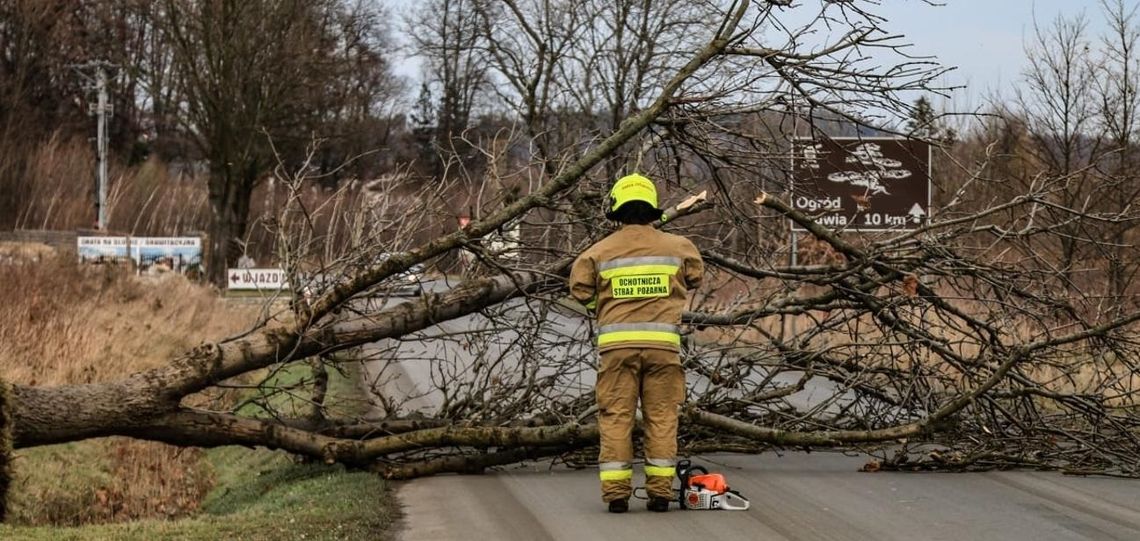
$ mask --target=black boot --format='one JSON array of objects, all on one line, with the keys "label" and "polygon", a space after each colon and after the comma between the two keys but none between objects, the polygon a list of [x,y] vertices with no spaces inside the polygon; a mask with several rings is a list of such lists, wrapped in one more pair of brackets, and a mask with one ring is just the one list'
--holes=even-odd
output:
[{"label": "black boot", "polygon": [[647,510],[655,512],[668,512],[671,500],[666,498],[650,496],[650,497],[647,503]]},{"label": "black boot", "polygon": [[628,511],[629,505],[627,499],[616,499],[618,500],[613,500],[608,503],[608,511],[611,513],[624,513]]}]

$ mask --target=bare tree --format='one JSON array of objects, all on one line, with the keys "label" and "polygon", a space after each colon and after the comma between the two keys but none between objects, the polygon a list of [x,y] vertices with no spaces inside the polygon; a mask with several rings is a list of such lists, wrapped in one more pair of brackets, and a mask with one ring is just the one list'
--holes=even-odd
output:
[{"label": "bare tree", "polygon": [[[950,202],[917,232],[859,236],[827,229],[781,200],[789,155],[782,123],[792,115],[790,94],[817,111],[800,120],[808,124],[828,114],[867,120],[845,98],[906,118],[906,90],[929,85],[940,67],[877,70],[857,49],[900,46],[879,29],[883,19],[848,3],[823,3],[813,21],[769,43],[785,3],[741,1],[689,29],[702,40],[681,58],[654,57],[670,68],[646,69],[648,94],[613,128],[588,139],[547,136],[557,99],[569,96],[545,74],[568,56],[529,56],[517,100],[526,138],[537,147],[527,168],[488,170],[487,186],[530,174],[536,181],[456,232],[437,229],[455,179],[404,197],[384,189],[339,208],[308,209],[292,196],[276,226],[299,289],[302,267],[315,264],[327,279],[313,280],[313,294],[246,334],[197,348],[156,369],[110,383],[49,388],[14,385],[14,444],[22,447],[116,434],[188,445],[258,445],[378,469],[392,478],[473,470],[539,456],[564,456],[594,444],[591,323],[565,301],[564,275],[575,253],[606,231],[600,205],[592,204],[605,162],[620,156],[641,156],[643,170],[665,183],[670,216],[661,226],[696,237],[712,269],[686,320],[685,365],[694,378],[686,401],[684,449],[754,450],[763,446],[847,446],[905,441],[904,451],[883,456],[885,467],[961,469],[1019,465],[1138,476],[1136,325],[1140,312],[1102,313],[1097,297],[1050,286],[1064,273],[1032,248],[1065,234],[1035,219],[1045,206],[1075,225],[1131,220],[1134,214],[1065,207],[1052,198],[1071,178],[1046,174],[1010,197],[971,207]],[[482,11],[489,51],[513,66],[513,48],[541,44],[542,31],[555,36],[549,50],[567,52],[579,43],[566,24],[592,19],[559,6],[504,4],[505,12]],[[305,361],[313,376],[291,386],[258,381],[259,395],[291,396],[304,407],[257,418],[201,400],[219,389],[250,384],[232,378]],[[485,265],[458,284],[447,284],[411,302],[390,302],[382,292],[402,271],[462,248],[472,251]],[[369,416],[337,416],[321,372],[358,366],[372,394]],[[558,233],[557,241],[522,235],[519,256],[504,257],[478,241],[517,221]],[[794,266],[779,263],[788,220],[806,229],[816,249]],[[961,193],[988,182],[983,162],[957,171]],[[841,22],[851,27],[834,41],[801,47],[814,30]],[[308,167],[283,160],[276,172],[297,193]],[[323,240],[309,224],[326,212],[348,233]],[[492,143],[481,149],[493,163],[518,147]],[[727,243],[730,233],[746,229],[766,243]],[[707,201],[676,202],[698,187],[714,194]],[[523,34],[496,42],[506,24]]]},{"label": "bare tree", "polygon": [[[223,0],[200,2],[167,0],[157,12],[157,28],[172,51],[170,69],[182,111],[177,118],[209,164],[209,202],[211,208],[209,278],[216,283],[223,281],[226,266],[239,256],[235,242],[246,233],[252,191],[273,163],[269,140],[280,146],[299,150],[314,132],[324,134],[329,117],[349,112],[358,117],[373,114],[377,99],[391,97],[376,91],[375,79],[386,77],[386,64],[374,61],[379,55],[370,41],[375,25],[359,18],[368,12],[333,1],[315,3],[296,1],[266,3]],[[155,77],[166,77],[169,73],[158,65]]]},{"label": "bare tree", "polygon": [[[1089,195],[1095,185],[1089,166],[1102,150],[1102,135],[1096,128],[1096,107],[1093,92],[1095,66],[1087,33],[1087,20],[1082,14],[1073,18],[1057,17],[1045,29],[1036,24],[1031,44],[1026,49],[1029,66],[1025,74],[1026,90],[1018,92],[1016,116],[1024,120],[1031,143],[1023,149],[1048,175],[1068,177],[1070,182],[1060,187],[1055,196],[1059,204],[1069,208],[1077,208],[1090,202]],[[1088,239],[1087,232],[1079,231],[1074,223],[1064,223],[1065,214],[1046,209],[1045,214],[1054,214],[1059,223],[1054,225],[1067,233],[1058,238],[1061,255],[1059,263],[1065,271],[1064,279],[1070,283],[1066,287],[1075,287],[1073,280],[1083,238]]]},{"label": "bare tree", "polygon": [[[27,205],[28,195],[42,188],[28,167],[35,152],[55,138],[57,143],[74,140],[85,141],[89,132],[86,104],[90,102],[84,80],[74,69],[76,65],[95,60],[119,60],[129,55],[131,48],[130,31],[124,31],[126,14],[112,10],[98,2],[71,2],[6,0],[0,3],[0,148],[0,224],[6,228],[28,223],[40,224],[47,218],[33,205]],[[138,124],[134,108],[116,107],[117,115],[111,122],[112,138],[117,149],[123,148]],[[113,80],[116,87],[128,87],[135,82],[129,74],[119,73]],[[91,219],[79,225],[88,226],[95,221],[92,204]]]},{"label": "bare tree", "polygon": [[[1061,257],[1055,263],[1065,270],[1061,286],[1099,292],[1123,300],[1127,297],[1132,275],[1136,273],[1135,259],[1130,256],[1134,222],[1126,219],[1084,223],[1072,220],[1070,211],[1126,214],[1140,193],[1128,165],[1134,156],[1132,135],[1135,131],[1136,97],[1126,79],[1136,79],[1134,67],[1125,66],[1136,44],[1136,23],[1122,4],[1103,3],[1103,14],[1109,21],[1110,32],[1099,40],[1089,39],[1085,16],[1055,19],[1047,28],[1037,28],[1032,43],[1026,47],[1030,65],[1025,75],[1025,86],[1017,95],[1014,108],[1005,112],[1007,124],[1000,128],[1007,162],[1018,161],[1018,190],[1037,182],[1041,175],[1067,178],[1065,183],[1054,184],[1051,202],[1068,211],[1048,206],[1040,208],[1037,218],[1065,233],[1055,238],[1056,245],[1040,244],[1033,249],[1058,251]],[[1087,265],[1094,260],[1109,270],[1107,277],[1101,276]]]},{"label": "bare tree", "polygon": [[[411,39],[415,51],[425,62],[423,69],[427,88],[434,88],[439,100],[434,104],[435,140],[440,149],[450,154],[456,153],[453,142],[461,142],[463,134],[471,124],[476,105],[491,83],[484,53],[486,48],[479,29],[474,0],[434,0],[420,3],[405,21],[407,34]],[[441,164],[437,163],[432,169],[434,174],[442,173]]]},{"label": "bare tree", "polygon": [[[1104,0],[1101,5],[1108,24],[1108,32],[1101,40],[1101,48],[1094,80],[1099,125],[1105,137],[1106,155],[1100,166],[1101,172],[1099,179],[1106,194],[1105,202],[1118,211],[1123,211],[1140,198],[1140,179],[1135,170],[1140,161],[1140,152],[1137,148],[1137,135],[1140,128],[1140,68],[1137,63],[1140,40],[1140,15],[1136,6],[1129,7],[1121,0],[1111,2]],[[1132,255],[1135,223],[1113,224],[1109,229],[1104,250],[1109,272],[1109,290],[1116,296],[1124,296],[1140,267],[1140,260]]]}]

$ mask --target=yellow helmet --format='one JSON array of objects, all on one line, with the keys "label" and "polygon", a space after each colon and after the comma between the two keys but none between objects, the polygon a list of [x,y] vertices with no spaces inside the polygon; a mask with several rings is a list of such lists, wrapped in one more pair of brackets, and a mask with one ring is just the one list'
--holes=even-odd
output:
[{"label": "yellow helmet", "polygon": [[655,184],[649,179],[639,174],[635,173],[620,178],[614,185],[609,195],[609,208],[606,214],[608,218],[614,219],[619,208],[624,204],[635,201],[639,201],[649,204],[653,209],[658,209],[658,199]]}]

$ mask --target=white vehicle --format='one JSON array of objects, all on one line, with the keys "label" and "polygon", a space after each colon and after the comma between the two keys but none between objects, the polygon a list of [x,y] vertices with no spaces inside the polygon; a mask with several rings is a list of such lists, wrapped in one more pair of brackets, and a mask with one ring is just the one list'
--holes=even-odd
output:
[{"label": "white vehicle", "polygon": [[[423,283],[425,279],[426,269],[423,264],[416,264],[406,270],[393,275],[357,297],[379,297],[392,295],[399,296],[420,296],[423,292]],[[335,280],[335,277],[327,274],[318,273],[309,276],[306,280],[306,284],[303,288],[302,293],[307,301],[311,302],[318,296],[331,286],[330,280]],[[378,264],[388,258],[391,254],[382,254],[378,260]],[[348,278],[342,275],[341,280]]]},{"label": "white vehicle", "polygon": [[[424,265],[420,264],[415,264],[405,270],[390,277],[378,286],[379,290],[393,294],[418,296],[423,294],[423,282],[425,278],[426,269]],[[381,263],[393,255],[389,253],[384,253],[377,259],[377,263]]]},{"label": "white vehicle", "polygon": [[423,294],[423,285],[426,269],[422,264],[415,264],[407,270],[396,275],[390,279],[398,282],[390,288],[394,293],[401,294],[406,294],[414,296],[419,296]]}]

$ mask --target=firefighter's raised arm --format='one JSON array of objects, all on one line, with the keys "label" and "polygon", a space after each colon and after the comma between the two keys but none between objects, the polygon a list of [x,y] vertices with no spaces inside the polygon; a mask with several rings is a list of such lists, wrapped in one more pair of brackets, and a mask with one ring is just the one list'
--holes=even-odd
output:
[{"label": "firefighter's raised arm", "polygon": [[569,281],[569,288],[571,296],[581,304],[592,310],[594,306],[596,297],[596,273],[594,261],[585,253],[577,258],[572,266]]},{"label": "firefighter's raised arm", "polygon": [[699,251],[691,242],[685,239],[684,262],[683,273],[684,271],[684,281],[687,289],[691,291],[698,288],[702,282],[704,271],[704,264]]}]

